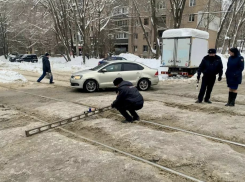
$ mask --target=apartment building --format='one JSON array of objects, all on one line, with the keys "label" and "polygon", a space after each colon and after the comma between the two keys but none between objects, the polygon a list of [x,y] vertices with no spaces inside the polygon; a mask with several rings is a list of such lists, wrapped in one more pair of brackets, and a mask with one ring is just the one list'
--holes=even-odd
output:
[{"label": "apartment building", "polygon": [[[128,1],[128,6],[121,7],[115,8],[114,13],[119,14],[114,19],[115,25],[118,29],[115,37],[116,41],[115,46],[115,53],[118,54],[121,52],[129,52],[142,57],[146,58],[153,57],[150,48],[147,43],[147,38],[149,42],[153,47],[157,44],[154,41],[154,37],[153,26],[151,18],[151,9],[149,1],[145,0],[141,0],[140,5],[138,2],[138,12],[135,8],[132,1]],[[214,0],[210,1],[210,6],[208,6],[209,0],[187,0],[183,14],[181,26],[180,28],[196,28],[201,30],[208,31],[210,35],[209,42],[209,47],[211,48],[215,47],[215,42],[217,34],[218,27],[220,20],[220,14],[217,13],[208,15],[208,11],[212,12],[216,12],[221,10],[221,5],[220,0]],[[157,35],[161,40],[162,33],[167,29],[173,28],[173,22],[169,0],[158,0],[156,5],[157,7],[157,27],[158,35]],[[140,13],[141,20],[146,32],[144,35],[139,18]],[[207,26],[207,22],[209,22],[209,26]]]}]

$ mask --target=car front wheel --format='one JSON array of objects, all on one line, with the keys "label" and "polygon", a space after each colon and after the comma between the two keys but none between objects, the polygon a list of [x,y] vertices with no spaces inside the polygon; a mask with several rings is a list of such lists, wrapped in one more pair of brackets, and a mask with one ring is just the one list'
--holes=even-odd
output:
[{"label": "car front wheel", "polygon": [[96,81],[92,80],[87,80],[84,85],[84,90],[86,90],[86,91],[91,93],[96,91],[97,87],[97,85]]},{"label": "car front wheel", "polygon": [[148,90],[150,87],[150,83],[148,79],[141,79],[140,81],[139,79],[138,85],[137,85],[139,90],[144,91]]}]

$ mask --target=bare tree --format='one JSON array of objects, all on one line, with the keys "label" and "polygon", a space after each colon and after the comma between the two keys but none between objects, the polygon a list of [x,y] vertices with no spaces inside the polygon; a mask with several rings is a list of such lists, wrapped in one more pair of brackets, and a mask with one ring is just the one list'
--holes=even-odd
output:
[{"label": "bare tree", "polygon": [[160,47],[158,37],[157,29],[157,25],[156,10],[156,0],[151,0],[151,4],[152,18],[153,27],[154,35],[153,34],[154,38],[154,41],[156,45],[156,51],[155,55],[156,53],[156,58],[158,59],[160,55]]},{"label": "bare tree", "polygon": [[170,0],[171,10],[172,15],[174,23],[173,21],[173,27],[176,28],[180,28],[181,24],[182,18],[183,13],[186,1],[187,0]]},{"label": "bare tree", "polygon": [[215,46],[217,49],[219,41],[221,33],[224,27],[224,25],[226,21],[230,11],[231,11],[232,7],[236,0],[231,0],[230,4],[229,4],[227,9],[225,9],[225,12],[221,20],[221,22],[217,33],[216,44]]},{"label": "bare tree", "polygon": [[[244,9],[245,1],[241,0],[236,0],[233,7],[233,10],[228,27],[227,27],[225,35],[225,39],[226,38],[226,36],[229,41],[229,46],[234,46],[236,43],[237,39],[238,31],[241,27],[243,23],[244,13]],[[225,50],[225,46],[226,40],[223,41],[222,49],[222,53],[224,53],[226,49]],[[236,20],[239,19],[239,23],[237,25]],[[230,45],[230,41],[232,41],[232,45]]]},{"label": "bare tree", "polygon": [[0,14],[0,45],[2,49],[2,52],[5,57],[6,58],[7,58],[8,52],[8,40],[7,33],[9,20],[8,15],[9,12],[8,12],[6,4],[3,4],[0,8],[1,13]]},{"label": "bare tree", "polygon": [[237,42],[238,35],[241,29],[243,24],[245,21],[245,2],[244,0],[241,4],[241,9],[238,9],[237,16],[239,15],[239,19],[238,22],[235,27],[235,32],[233,36],[233,41],[231,46],[233,47],[236,46]]},{"label": "bare tree", "polygon": [[149,48],[150,47],[151,48],[151,52],[152,54],[156,54],[149,40],[149,37],[148,37],[144,26],[142,21],[141,16],[138,5],[137,4],[135,0],[133,0],[133,4],[136,11],[137,17],[138,15],[139,22],[144,34],[145,38],[147,42]]},{"label": "bare tree", "polygon": [[69,21],[71,21],[71,17],[69,15],[68,11],[71,11],[71,7],[72,3],[70,0],[43,0],[42,5],[44,5],[47,9],[51,15],[53,20],[54,26],[53,24],[53,29],[59,39],[62,43],[65,48],[65,52],[67,57],[67,60],[69,61],[71,60],[70,55],[71,50],[70,45],[69,25],[70,25]]}]

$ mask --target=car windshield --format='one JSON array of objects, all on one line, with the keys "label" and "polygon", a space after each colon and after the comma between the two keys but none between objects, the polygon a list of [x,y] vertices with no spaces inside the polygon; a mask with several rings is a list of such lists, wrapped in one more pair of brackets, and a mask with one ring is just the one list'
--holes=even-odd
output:
[{"label": "car windshield", "polygon": [[95,71],[99,70],[99,69],[108,64],[106,61],[105,63],[103,63],[89,70]]}]

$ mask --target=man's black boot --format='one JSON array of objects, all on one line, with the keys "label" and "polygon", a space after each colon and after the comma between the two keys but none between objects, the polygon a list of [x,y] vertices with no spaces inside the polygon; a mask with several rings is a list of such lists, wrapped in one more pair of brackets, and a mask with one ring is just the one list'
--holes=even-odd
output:
[{"label": "man's black boot", "polygon": [[201,103],[203,102],[198,100],[194,103]]},{"label": "man's black boot", "polygon": [[130,120],[129,118],[120,122],[125,123],[132,123],[133,121],[132,117]]},{"label": "man's black boot", "polygon": [[213,103],[209,100],[203,102],[210,104],[211,104]]}]

